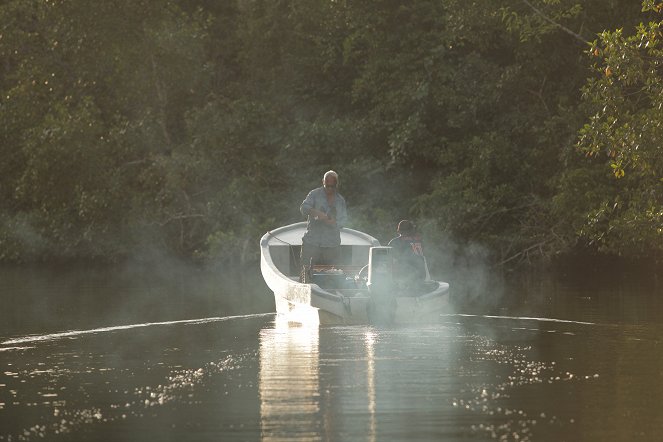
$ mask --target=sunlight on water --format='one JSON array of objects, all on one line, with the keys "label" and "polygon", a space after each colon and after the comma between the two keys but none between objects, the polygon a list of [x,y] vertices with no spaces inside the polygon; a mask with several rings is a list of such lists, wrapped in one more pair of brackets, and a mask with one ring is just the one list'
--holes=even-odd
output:
[{"label": "sunlight on water", "polygon": [[367,379],[368,409],[369,418],[368,441],[373,442],[376,440],[377,427],[376,414],[376,403],[375,399],[376,395],[375,380],[375,351],[376,335],[371,329],[365,332],[365,342],[367,358],[367,371],[366,369]]},{"label": "sunlight on water", "polygon": [[317,327],[320,323],[320,319],[318,309],[302,304],[291,309],[287,314],[279,314],[276,321],[290,323],[295,326],[298,324],[308,327]]},{"label": "sunlight on water", "polygon": [[[545,399],[561,392],[593,390],[592,384],[601,379],[597,372],[577,372],[566,368],[574,358],[570,352],[562,353],[563,359],[550,358],[554,353],[541,352],[541,337],[556,334],[570,338],[612,328],[608,327],[595,328],[595,323],[545,318],[472,315],[446,315],[447,318],[459,317],[476,318],[477,334],[472,335],[473,360],[481,365],[490,364],[501,368],[501,374],[492,381],[472,385],[464,395],[454,398],[453,407],[484,416],[483,422],[471,426],[473,432],[484,435],[492,439],[527,441],[538,440],[543,434],[555,441],[549,434],[570,434],[576,424],[576,407],[557,408],[558,415]],[[548,325],[555,324],[567,325],[573,329],[556,328],[551,329],[518,325],[532,321]],[[565,344],[569,350],[574,349],[574,341],[569,341]],[[528,336],[532,338],[532,344],[518,344],[529,341]],[[531,397],[523,392],[538,392]],[[546,354],[548,358],[538,359]]]},{"label": "sunlight on water", "polygon": [[[212,325],[229,320],[256,319],[269,314],[136,324],[65,332],[9,339],[1,344],[13,346],[0,348],[6,354],[2,374],[7,381],[0,384],[0,411],[17,410],[30,410],[29,415],[41,415],[40,423],[5,434],[4,416],[0,413],[0,441],[44,439],[74,433],[84,427],[145,418],[156,413],[157,408],[190,402],[194,391],[203,387],[209,380],[235,369],[242,360],[241,355],[233,354],[192,367],[185,367],[180,363],[170,364],[161,358],[150,363],[151,354],[129,354],[129,359],[105,351],[113,348],[118,339],[130,346],[136,345],[131,339],[142,338],[134,333],[135,329],[155,328],[156,336],[177,333],[177,329],[165,328],[170,326],[187,327]],[[182,350],[177,347],[165,347],[153,355],[181,354]],[[86,341],[87,345],[81,346],[71,339],[84,336],[95,336],[97,341]],[[12,345],[27,342],[36,344],[29,347]],[[118,335],[109,332],[125,332]]]},{"label": "sunlight on water", "polygon": [[[656,351],[663,334],[659,327],[621,327],[544,318],[449,315],[436,324],[396,327],[350,326],[317,327],[297,326],[274,314],[140,324],[12,338],[3,342],[0,370],[0,440],[123,440],[130,436],[137,440],[252,440],[283,441],[350,440],[355,441],[578,440],[578,435],[588,435],[588,440],[629,440],[628,435],[658,435],[663,423],[656,398],[663,397],[660,380],[661,354]],[[10,343],[17,340],[31,345]]]},{"label": "sunlight on water", "polygon": [[286,318],[277,318],[274,328],[262,329],[260,336],[260,364],[259,381],[261,425],[261,438],[266,441],[295,440],[319,440],[314,429],[318,429],[325,424],[319,417],[320,406],[319,375],[319,327],[290,326]]}]

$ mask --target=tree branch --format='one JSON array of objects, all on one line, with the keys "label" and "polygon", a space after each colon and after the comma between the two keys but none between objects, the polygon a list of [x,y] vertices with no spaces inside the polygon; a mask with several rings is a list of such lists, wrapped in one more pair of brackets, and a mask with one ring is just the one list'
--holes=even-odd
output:
[{"label": "tree branch", "polygon": [[586,40],[580,35],[553,20],[546,15],[540,10],[534,6],[527,0],[522,0],[527,6],[531,8],[534,12],[545,20],[554,25],[558,27],[565,32],[569,34],[575,38],[588,45],[590,42]]}]

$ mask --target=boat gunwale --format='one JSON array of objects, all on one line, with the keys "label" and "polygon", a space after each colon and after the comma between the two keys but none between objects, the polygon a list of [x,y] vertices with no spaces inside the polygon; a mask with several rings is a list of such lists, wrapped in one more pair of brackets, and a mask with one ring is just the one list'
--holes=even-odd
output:
[{"label": "boat gunwale", "polygon": [[[277,237],[278,234],[292,233],[301,231],[302,237],[307,227],[307,222],[298,222],[288,225],[279,227],[275,229],[267,231],[262,237],[260,241],[261,247],[270,247],[269,241],[273,238],[287,245],[292,246],[301,246],[301,237],[297,243],[288,242]],[[372,236],[364,232],[346,227],[341,227],[341,233],[358,238],[365,242],[365,244],[340,244],[343,245],[364,245],[373,247],[380,246],[379,240]]]}]

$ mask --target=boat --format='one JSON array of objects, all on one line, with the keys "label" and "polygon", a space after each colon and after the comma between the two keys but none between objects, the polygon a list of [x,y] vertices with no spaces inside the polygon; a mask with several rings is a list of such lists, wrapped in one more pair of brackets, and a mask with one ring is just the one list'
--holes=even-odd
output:
[{"label": "boat", "polygon": [[313,265],[301,265],[300,258],[302,239],[307,227],[307,222],[300,222],[274,229],[264,234],[260,240],[261,256],[261,271],[266,284],[274,292],[276,313],[285,317],[289,322],[327,324],[373,324],[384,323],[397,324],[418,323],[435,319],[446,310],[449,300],[449,283],[432,280],[426,263],[426,279],[413,286],[407,286],[392,280],[392,266],[391,247],[383,247],[377,239],[366,233],[348,228],[341,228],[341,264],[333,266]]}]

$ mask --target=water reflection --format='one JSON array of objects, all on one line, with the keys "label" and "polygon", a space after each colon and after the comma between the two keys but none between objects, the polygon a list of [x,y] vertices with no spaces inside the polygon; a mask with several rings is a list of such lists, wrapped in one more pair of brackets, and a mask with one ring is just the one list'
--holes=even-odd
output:
[{"label": "water reflection", "polygon": [[375,389],[375,364],[374,360],[375,356],[375,347],[376,335],[373,331],[369,330],[365,333],[365,342],[367,358],[367,382],[368,404],[369,422],[368,441],[373,442],[376,440],[376,429],[377,425],[376,418],[376,403],[375,398],[376,394]]},{"label": "water reflection", "polygon": [[401,327],[344,326],[334,327],[294,327],[277,320],[270,314],[114,326],[0,339],[0,441],[38,440],[243,440],[453,441],[474,440],[656,440],[663,430],[660,402],[663,397],[663,353],[659,351],[663,336],[661,324],[628,325],[562,319],[565,315],[533,316],[448,315],[435,324]]},{"label": "water reflection", "polygon": [[[283,322],[271,324],[260,331],[259,382],[261,435],[264,440],[349,440],[365,441],[386,440],[570,440],[590,426],[595,432],[601,415],[587,412],[584,404],[608,399],[605,379],[607,355],[592,355],[592,341],[596,335],[601,343],[618,328],[584,322],[544,318],[449,315],[441,323],[428,326],[385,329],[358,326],[321,328],[293,327]],[[604,361],[597,365],[593,359]]]},{"label": "water reflection", "polygon": [[261,433],[263,440],[271,441],[290,440],[320,440],[324,429],[324,423],[320,416],[319,345],[319,330],[317,326],[311,327],[291,325],[278,317],[273,328],[264,328],[260,334],[260,359],[259,384],[261,423]]},{"label": "water reflection", "polygon": [[[376,375],[375,346],[379,334],[370,327],[324,328],[296,325],[277,318],[272,327],[263,328],[260,333],[260,355],[259,388],[262,439],[267,441],[302,440],[333,440],[338,437],[345,438],[352,433],[352,440],[363,440],[374,442],[377,434]],[[328,346],[321,358],[320,339],[321,329]]]}]

